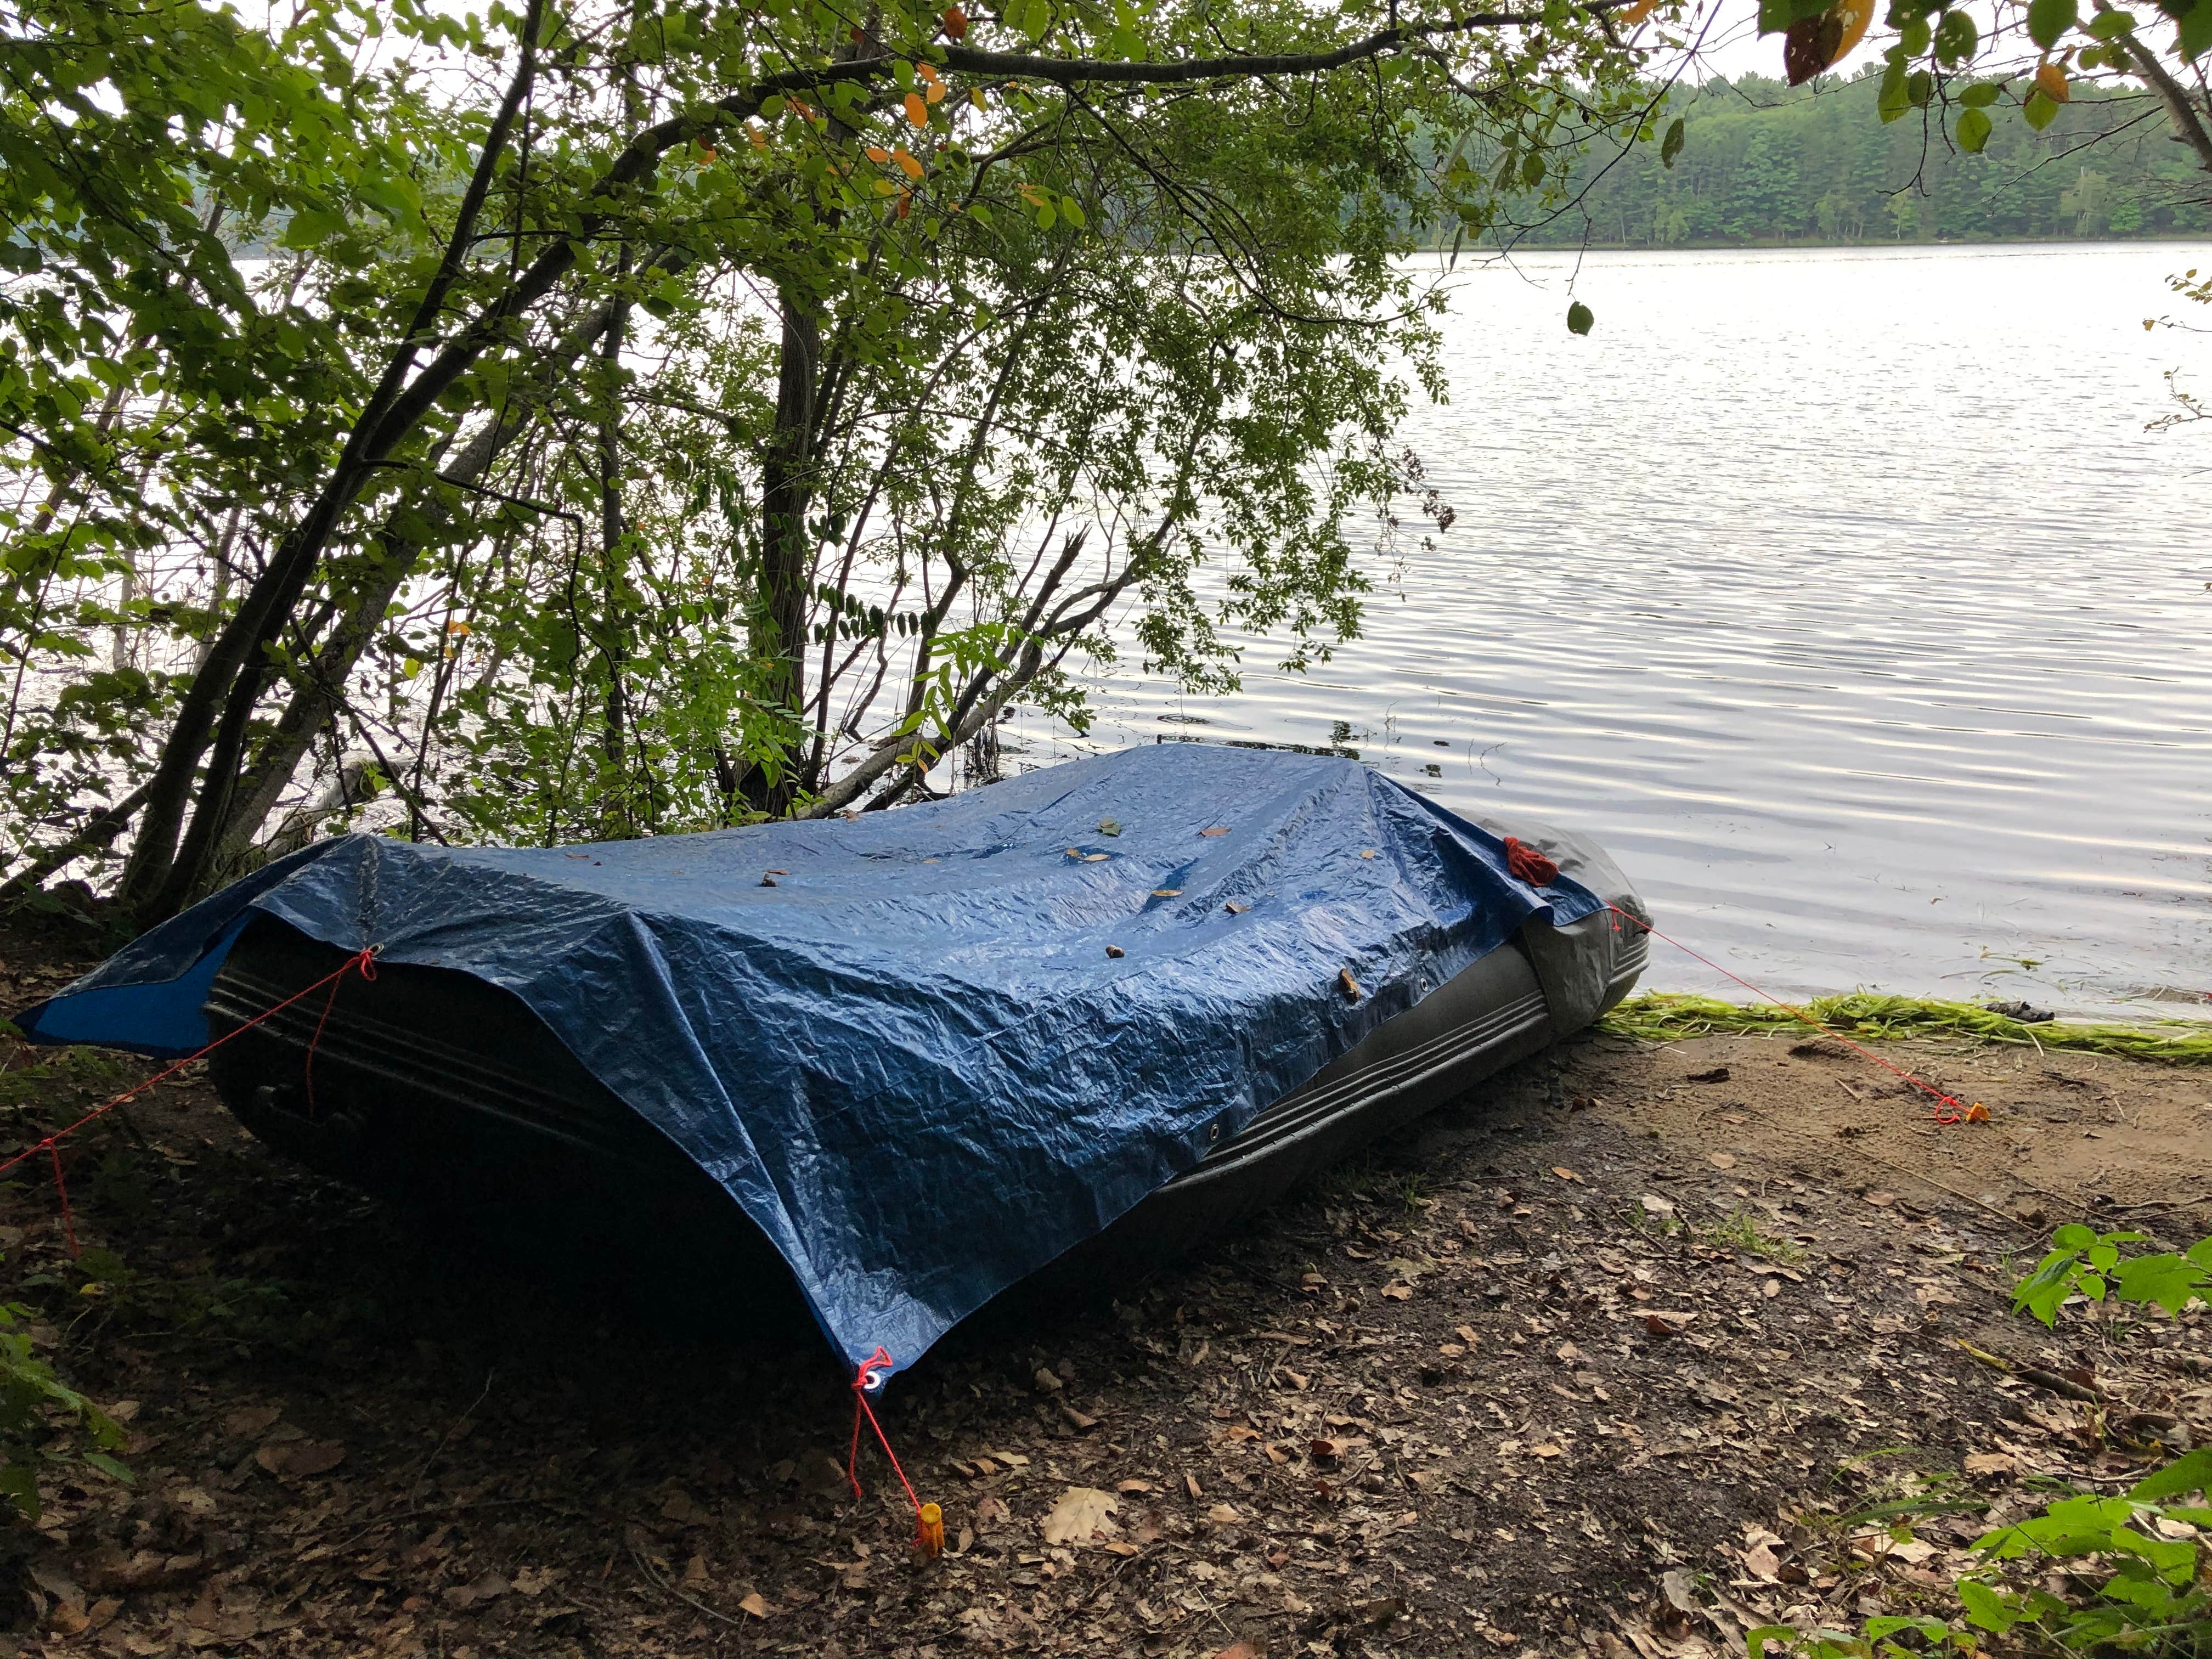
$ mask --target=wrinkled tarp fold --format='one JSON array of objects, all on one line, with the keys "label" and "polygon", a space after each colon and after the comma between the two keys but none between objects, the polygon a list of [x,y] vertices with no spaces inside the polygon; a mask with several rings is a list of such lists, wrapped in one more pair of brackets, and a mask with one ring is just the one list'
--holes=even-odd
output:
[{"label": "wrinkled tarp fold", "polygon": [[1498,838],[1350,759],[1171,743],[1039,770],[940,802],[860,817],[552,849],[447,848],[353,834],[283,858],[164,924],[24,1019],[33,1038],[188,1054],[209,1040],[200,1006],[233,939],[258,911],[340,949],[466,972],[518,995],[598,1078],[722,1184],[786,1258],[827,1334],[854,1365],[881,1344],[902,1368],[988,1298],[1101,1229],[1364,1036],[1539,916],[1562,925],[1601,907],[1568,878],[1538,890],[1512,878]]}]

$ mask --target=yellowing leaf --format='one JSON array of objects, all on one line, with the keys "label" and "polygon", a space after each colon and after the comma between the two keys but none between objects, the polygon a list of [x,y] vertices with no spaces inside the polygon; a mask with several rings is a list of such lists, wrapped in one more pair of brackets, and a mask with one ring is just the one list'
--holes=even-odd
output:
[{"label": "yellowing leaf", "polygon": [[983,90],[979,88],[970,88],[969,94],[969,98],[973,106],[979,111],[987,111],[989,107],[988,99]]},{"label": "yellowing leaf", "polygon": [[900,168],[908,178],[919,180],[923,176],[924,167],[921,161],[904,149],[901,149],[894,152],[893,158]]},{"label": "yellowing leaf", "polygon": [[2054,102],[2063,104],[2070,101],[2070,85],[2063,69],[2055,63],[2045,63],[2038,67],[2034,76],[2034,86]]},{"label": "yellowing leaf", "polygon": [[887,164],[891,158],[889,151],[880,147],[869,147],[864,152],[867,159],[878,164]]},{"label": "yellowing leaf", "polygon": [[1632,27],[1649,18],[1657,8],[1658,0],[1635,0],[1618,15],[1620,24]]},{"label": "yellowing leaf", "polygon": [[926,100],[928,104],[933,105],[942,101],[947,90],[944,83],[940,81],[933,80],[927,88]]},{"label": "yellowing leaf", "polygon": [[927,61],[921,61],[915,64],[915,71],[922,80],[933,85],[942,85],[941,77],[934,64]]},{"label": "yellowing leaf", "polygon": [[927,105],[921,94],[909,93],[902,100],[904,112],[910,125],[918,129],[927,126],[928,118]]}]

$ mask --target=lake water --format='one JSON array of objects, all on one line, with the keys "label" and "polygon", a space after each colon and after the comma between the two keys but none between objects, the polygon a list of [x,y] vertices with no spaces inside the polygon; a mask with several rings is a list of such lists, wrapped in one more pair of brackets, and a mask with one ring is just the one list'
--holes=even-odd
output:
[{"label": "lake water", "polygon": [[[1242,693],[1211,701],[1122,675],[1091,687],[1100,720],[1086,740],[1027,712],[1014,732],[1024,767],[1170,733],[1347,747],[1453,808],[1509,818],[1517,811],[1594,831],[1616,853],[1667,931],[1779,994],[1864,988],[1965,998],[2024,997],[2070,1012],[2212,1014],[2212,552],[2203,532],[2212,427],[2146,434],[2167,405],[2162,371],[2195,367],[2212,394],[2212,349],[2141,319],[2183,310],[2161,278],[2212,260],[2212,246],[2154,245],[1587,256],[1574,289],[1598,316],[1587,340],[1564,330],[1571,260],[1547,258],[1453,276],[1449,405],[1421,407],[1404,432],[1460,516],[1431,554],[1414,551],[1368,604],[1364,636],[1305,677],[1270,671],[1279,652],[1251,641]],[[1743,994],[1656,941],[1648,985]]]}]

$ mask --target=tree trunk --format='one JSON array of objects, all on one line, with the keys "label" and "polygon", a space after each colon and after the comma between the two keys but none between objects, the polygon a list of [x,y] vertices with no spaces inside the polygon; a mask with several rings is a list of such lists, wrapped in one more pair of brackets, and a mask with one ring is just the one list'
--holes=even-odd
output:
[{"label": "tree trunk", "polygon": [[[781,293],[782,321],[777,404],[763,469],[763,533],[753,650],[770,667],[765,686],[765,700],[797,715],[804,706],[804,658],[807,599],[805,585],[814,542],[806,523],[815,483],[816,413],[822,354],[818,319],[786,288]],[[773,781],[757,766],[742,786],[749,803],[759,811],[778,817],[789,808],[798,757],[795,753]]]}]

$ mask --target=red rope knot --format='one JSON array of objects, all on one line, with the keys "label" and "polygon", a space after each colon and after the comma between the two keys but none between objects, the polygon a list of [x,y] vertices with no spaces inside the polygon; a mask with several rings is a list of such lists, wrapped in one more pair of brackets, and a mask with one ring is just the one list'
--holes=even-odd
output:
[{"label": "red rope knot", "polygon": [[1559,867],[1556,862],[1535,848],[1510,835],[1503,839],[1509,868],[1514,878],[1531,886],[1541,887],[1551,884],[1559,876]]},{"label": "red rope knot", "polygon": [[878,1345],[871,1357],[860,1364],[853,1387],[868,1393],[880,1392],[894,1366],[894,1361],[883,1346]]}]

